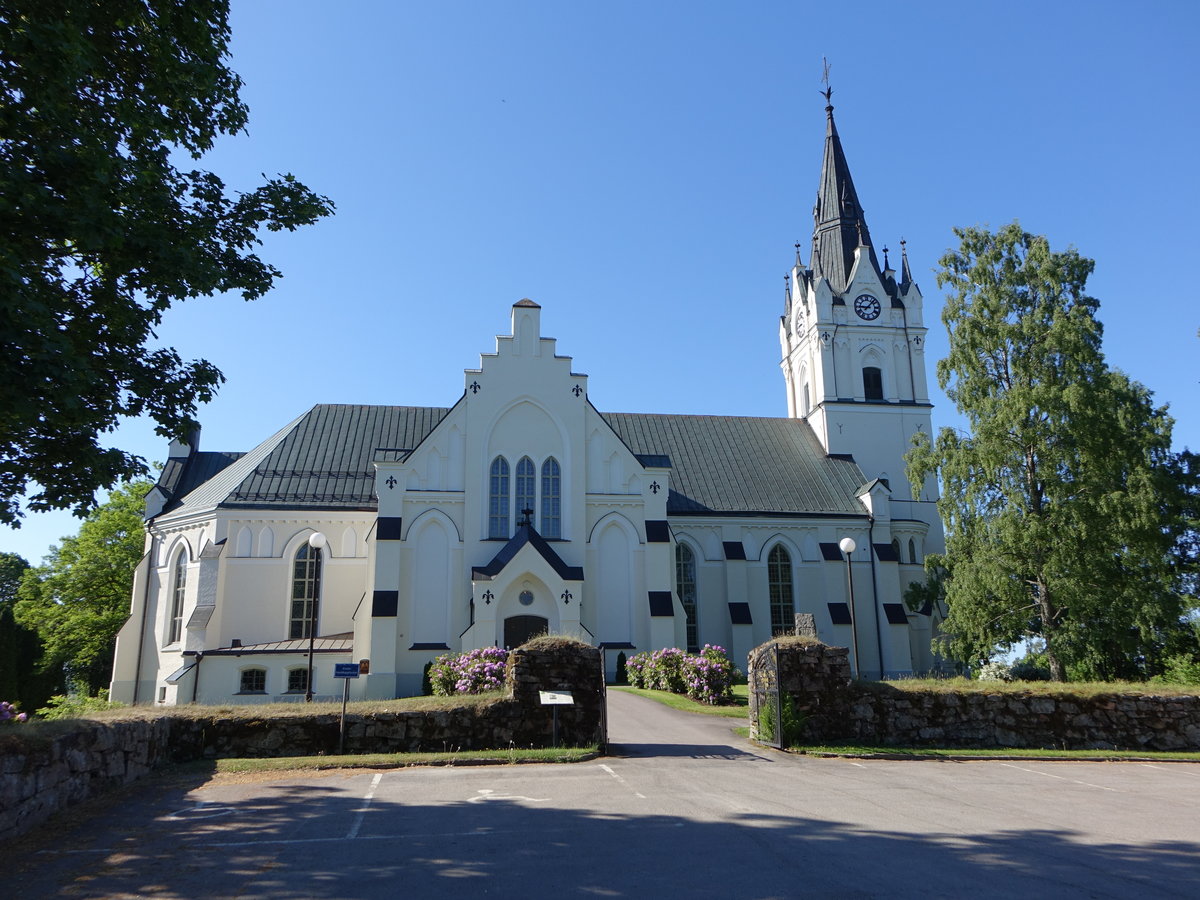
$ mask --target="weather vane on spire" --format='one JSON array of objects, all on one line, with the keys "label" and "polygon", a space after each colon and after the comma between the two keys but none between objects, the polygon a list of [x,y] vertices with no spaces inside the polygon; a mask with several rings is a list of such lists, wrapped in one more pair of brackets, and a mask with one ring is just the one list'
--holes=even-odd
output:
[{"label": "weather vane on spire", "polygon": [[822,82],[826,85],[825,90],[820,92],[826,98],[827,104],[831,104],[832,89],[830,85],[829,74],[831,65],[824,56],[822,59],[823,69]]}]

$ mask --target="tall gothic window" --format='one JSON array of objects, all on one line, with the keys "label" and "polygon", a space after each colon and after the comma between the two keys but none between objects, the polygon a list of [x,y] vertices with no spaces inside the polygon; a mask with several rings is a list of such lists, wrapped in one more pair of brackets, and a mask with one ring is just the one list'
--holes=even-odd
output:
[{"label": "tall gothic window", "polygon": [[689,546],[679,542],[676,546],[676,590],[686,615],[686,640],[688,652],[695,653],[699,651],[698,636],[696,577],[696,566],[694,553]]},{"label": "tall gothic window", "polygon": [[319,611],[318,603],[320,592],[321,570],[321,553],[306,542],[298,550],[294,559],[292,584],[289,635],[290,639],[309,638],[311,624],[316,622]]},{"label": "tall gothic window", "polygon": [[909,552],[909,562],[913,564],[919,563],[916,547],[914,540],[910,539],[908,544]]},{"label": "tall gothic window", "polygon": [[509,526],[509,467],[504,457],[498,456],[493,461],[490,469],[488,538],[511,538]]},{"label": "tall gothic window", "polygon": [[884,400],[883,393],[882,373],[880,368],[868,366],[863,368],[863,376],[864,396],[866,400]]},{"label": "tall gothic window", "polygon": [[783,546],[777,544],[771,551],[768,557],[768,575],[771,612],[772,636],[792,633],[795,626],[794,599],[791,561],[790,556]]},{"label": "tall gothic window", "polygon": [[175,643],[180,640],[182,632],[183,611],[186,589],[188,555],[185,548],[177,556],[173,572],[171,596],[171,614],[168,626],[168,643]]},{"label": "tall gothic window", "polygon": [[542,469],[541,534],[549,538],[560,538],[562,533],[561,528],[561,477],[560,466],[554,458],[550,456],[543,464]]},{"label": "tall gothic window", "polygon": [[536,483],[536,468],[530,457],[523,457],[518,463],[516,469],[516,512],[522,522],[524,515],[524,510],[536,511],[535,499]]},{"label": "tall gothic window", "polygon": [[903,562],[902,548],[898,538],[893,538],[891,543],[897,562]]}]

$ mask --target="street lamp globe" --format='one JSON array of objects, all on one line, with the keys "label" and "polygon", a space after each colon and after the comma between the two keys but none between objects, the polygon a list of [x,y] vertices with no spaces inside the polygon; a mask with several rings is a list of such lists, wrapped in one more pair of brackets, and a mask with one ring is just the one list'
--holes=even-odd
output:
[{"label": "street lamp globe", "polygon": [[840,539],[839,546],[844,553],[849,554],[853,553],[857,545],[853,538],[847,536]]},{"label": "street lamp globe", "polygon": [[315,550],[322,550],[327,544],[327,538],[324,533],[317,531],[309,536],[308,541],[308,545]]}]

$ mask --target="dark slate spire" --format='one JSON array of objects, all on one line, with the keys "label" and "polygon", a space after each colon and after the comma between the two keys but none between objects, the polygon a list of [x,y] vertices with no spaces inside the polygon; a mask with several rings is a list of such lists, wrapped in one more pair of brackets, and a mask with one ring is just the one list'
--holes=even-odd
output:
[{"label": "dark slate spire", "polygon": [[856,193],[834,120],[830,88],[823,92],[826,97],[827,129],[821,175],[814,213],[813,250],[810,261],[814,277],[826,277],[836,293],[845,292],[854,260],[854,251],[861,244],[869,248],[870,261],[878,274],[880,270],[863,211]]}]

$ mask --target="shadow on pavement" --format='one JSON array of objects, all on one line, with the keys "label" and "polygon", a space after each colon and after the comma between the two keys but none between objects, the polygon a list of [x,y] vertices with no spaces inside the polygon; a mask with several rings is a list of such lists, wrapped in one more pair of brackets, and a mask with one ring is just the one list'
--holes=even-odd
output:
[{"label": "shadow on pavement", "polygon": [[[197,772],[158,784],[155,796],[125,798],[91,821],[59,829],[57,843],[27,857],[4,877],[7,896],[341,898],[460,896],[485,893],[503,897],[565,895],[639,898],[688,894],[717,897],[1012,896],[1200,896],[1200,843],[1180,841],[1132,845],[1051,829],[906,833],[865,828],[802,813],[804,796],[797,796],[795,815],[771,816],[695,810],[688,797],[678,797],[682,812],[673,815],[560,810],[532,798],[477,791],[480,802],[407,803],[403,775],[387,776],[385,796],[363,801],[372,773],[258,785],[242,799],[184,804],[187,785],[205,777]],[[732,748],[654,746],[653,753],[729,752],[734,759],[747,755]]]}]

